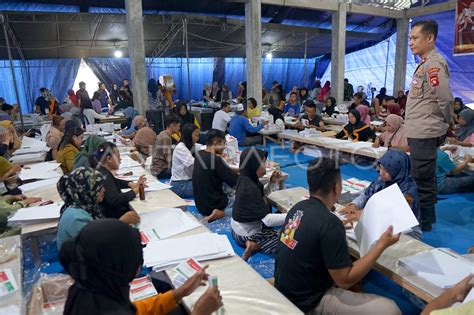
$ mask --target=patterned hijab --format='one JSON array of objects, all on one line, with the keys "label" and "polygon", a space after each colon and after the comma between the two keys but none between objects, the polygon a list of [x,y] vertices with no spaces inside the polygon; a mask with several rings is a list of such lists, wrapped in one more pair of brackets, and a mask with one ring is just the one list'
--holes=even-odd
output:
[{"label": "patterned hijab", "polygon": [[97,202],[97,196],[104,187],[105,177],[104,175],[92,168],[88,168],[80,167],[69,174],[63,175],[57,183],[57,189],[61,198],[65,203],[61,210],[61,214],[69,207],[73,207],[82,209],[89,213],[94,219],[97,219],[103,217]]}]

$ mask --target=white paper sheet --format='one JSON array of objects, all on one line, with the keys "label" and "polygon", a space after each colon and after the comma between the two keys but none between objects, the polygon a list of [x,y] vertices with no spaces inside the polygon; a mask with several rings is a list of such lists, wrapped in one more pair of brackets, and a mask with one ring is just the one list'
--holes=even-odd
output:
[{"label": "white paper sheet", "polygon": [[140,214],[141,219],[140,228],[140,232],[142,235],[142,243],[143,241],[143,235],[149,235],[156,236],[156,239],[151,239],[147,237],[150,241],[163,239],[183,233],[201,226],[201,224],[195,220],[192,219],[180,209],[176,208],[162,208],[153,211]]},{"label": "white paper sheet", "polygon": [[48,179],[58,177],[62,175],[55,170],[60,166],[60,163],[52,162],[44,162],[42,163],[30,164],[22,169],[20,173],[20,179],[24,180],[35,179]]},{"label": "white paper sheet", "polygon": [[14,154],[12,155],[32,154],[33,153],[45,152],[49,151],[49,148],[35,147],[31,147],[33,148],[21,148],[12,153]]},{"label": "white paper sheet", "polygon": [[365,255],[387,229],[391,224],[393,227],[393,233],[395,234],[408,231],[419,224],[411,209],[397,184],[394,184],[375,194],[368,200],[361,217],[355,229],[355,232],[360,251],[361,256]]},{"label": "white paper sheet", "polygon": [[169,262],[180,261],[193,257],[197,257],[205,255],[216,254],[220,251],[212,236],[208,231],[204,233],[196,234],[189,236],[179,238],[167,239],[150,243],[144,248],[144,264],[147,266],[153,266]]},{"label": "white paper sheet", "polygon": [[46,142],[29,137],[27,137],[23,136],[22,141],[21,147],[22,149],[31,148],[42,148],[47,149],[47,146]]},{"label": "white paper sheet", "polygon": [[45,152],[38,152],[40,153],[36,153],[21,155],[17,155],[10,158],[10,161],[13,163],[20,163],[18,164],[31,162],[38,161],[36,162],[44,161],[46,154]]},{"label": "white paper sheet", "polygon": [[474,271],[474,264],[457,253],[447,248],[434,248],[434,249],[415,255],[399,259],[400,265],[410,270],[419,276],[441,288],[448,288],[453,286]]},{"label": "white paper sheet", "polygon": [[26,193],[34,190],[40,188],[45,188],[53,186],[56,186],[57,182],[58,182],[60,177],[56,177],[52,178],[36,181],[26,184],[19,186],[19,189],[24,193]]},{"label": "white paper sheet", "polygon": [[172,186],[165,184],[157,180],[155,181],[147,181],[146,183],[145,192],[150,192],[163,190],[168,189],[170,189]]},{"label": "white paper sheet", "polygon": [[23,208],[19,209],[13,216],[8,219],[8,222],[14,224],[20,224],[28,223],[28,221],[46,220],[57,219],[60,217],[60,210],[63,203],[56,203],[58,204],[53,204],[42,206]]}]

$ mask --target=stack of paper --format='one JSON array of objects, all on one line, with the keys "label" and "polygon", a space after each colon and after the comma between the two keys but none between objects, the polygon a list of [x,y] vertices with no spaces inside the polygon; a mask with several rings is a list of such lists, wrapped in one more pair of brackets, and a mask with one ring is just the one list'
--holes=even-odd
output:
[{"label": "stack of paper", "polygon": [[16,155],[10,158],[11,163],[19,163],[17,164],[28,163],[38,161],[44,161],[44,160],[46,156],[46,152],[37,152],[39,153],[23,154]]},{"label": "stack of paper", "polygon": [[344,191],[348,191],[352,194],[359,194],[367,188],[371,183],[368,181],[362,180],[355,178],[349,178],[351,179],[344,180],[342,184],[342,190]]},{"label": "stack of paper", "polygon": [[192,257],[200,261],[222,258],[235,255],[230,243],[225,235],[212,234],[208,232],[197,234],[179,238],[167,239],[149,243],[144,249],[144,264],[148,267],[153,267],[154,270],[163,270],[177,265],[181,262]]},{"label": "stack of paper", "polygon": [[58,204],[52,204],[43,206],[23,208],[19,209],[13,216],[8,219],[8,224],[12,226],[22,226],[40,223],[47,220],[59,219],[60,215],[60,211],[62,203]]},{"label": "stack of paper", "polygon": [[50,150],[47,146],[46,142],[41,141],[33,138],[23,136],[22,140],[22,144],[20,149],[16,150],[13,154],[14,155],[28,154],[42,152],[46,152]]},{"label": "stack of paper", "polygon": [[41,189],[47,188],[52,186],[56,186],[57,182],[59,181],[59,177],[54,177],[52,178],[36,181],[26,184],[24,184],[18,187],[23,193],[27,193],[36,189],[43,188]]},{"label": "stack of paper", "polygon": [[47,179],[56,178],[62,175],[56,171],[60,164],[55,162],[44,162],[42,163],[31,164],[21,170],[20,175],[20,179],[24,180],[37,179]]},{"label": "stack of paper", "polygon": [[[347,224],[344,226],[346,231],[346,236],[351,239],[355,241],[357,241],[357,239],[355,233],[355,227],[356,227],[358,222],[356,221],[351,224]],[[346,217],[338,212],[339,209],[333,212],[333,214],[337,216],[342,222],[346,220],[347,220]]]},{"label": "stack of paper", "polygon": [[148,182],[146,182],[145,192],[150,192],[163,190],[168,189],[170,189],[172,186],[165,184],[157,180]]},{"label": "stack of paper", "polygon": [[200,223],[192,219],[180,209],[176,208],[163,208],[153,211],[140,214],[141,219],[140,228],[140,232],[143,244],[171,237],[202,226]]},{"label": "stack of paper", "polygon": [[380,237],[387,229],[392,224],[394,234],[408,231],[419,224],[411,209],[397,184],[394,184],[373,195],[368,201],[365,207],[362,215],[355,229],[355,232],[360,250],[360,255],[364,256],[377,241]]},{"label": "stack of paper", "polygon": [[436,248],[419,254],[399,259],[398,263],[402,266],[408,269],[422,278],[441,288],[448,288],[453,286],[474,271],[474,264],[457,253],[447,248]]}]

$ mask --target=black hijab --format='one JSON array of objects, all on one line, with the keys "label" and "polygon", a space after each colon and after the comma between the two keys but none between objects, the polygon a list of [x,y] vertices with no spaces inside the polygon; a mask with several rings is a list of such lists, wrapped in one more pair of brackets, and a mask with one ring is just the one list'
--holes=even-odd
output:
[{"label": "black hijab", "polygon": [[337,113],[336,106],[336,101],[334,97],[329,97],[328,100],[330,100],[331,104],[332,105],[328,107],[327,105],[326,105],[323,111],[324,112],[330,116],[332,116],[336,110]]},{"label": "black hijab", "polygon": [[60,262],[75,281],[69,292],[64,311],[65,315],[88,314],[137,314],[135,309],[129,298],[129,284],[134,278],[139,268],[143,263],[143,255],[139,231],[116,219],[98,219],[85,226],[75,240],[64,243],[60,252]]},{"label": "black hijab", "polygon": [[269,108],[268,111],[273,117],[274,118],[274,122],[276,122],[276,120],[281,119],[284,123],[283,111],[276,106],[274,105]]},{"label": "black hijab", "polygon": [[348,133],[352,135],[353,131],[359,129],[365,125],[365,123],[361,121],[361,116],[359,112],[355,109],[353,110],[351,110],[350,113],[356,118],[356,122],[353,124],[349,123],[343,127],[348,131]]},{"label": "black hijab", "polygon": [[[179,117],[181,120],[181,125],[183,126],[188,123],[193,124],[194,124],[194,115],[191,113],[189,111],[186,106],[186,103],[182,101],[181,101],[176,104],[176,113]],[[180,111],[182,107],[185,107],[186,109],[186,114],[181,116]]]},{"label": "black hijab", "polygon": [[232,214],[233,219],[238,222],[252,222],[260,220],[266,216],[269,212],[269,208],[263,198],[263,187],[256,173],[261,164],[265,162],[268,152],[253,147],[243,151],[240,157],[240,174],[236,186],[236,194]]}]

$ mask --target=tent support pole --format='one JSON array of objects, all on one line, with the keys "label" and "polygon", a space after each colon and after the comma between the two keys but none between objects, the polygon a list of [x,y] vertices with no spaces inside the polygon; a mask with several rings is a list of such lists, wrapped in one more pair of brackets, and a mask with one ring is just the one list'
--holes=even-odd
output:
[{"label": "tent support pole", "polygon": [[308,35],[306,31],[305,34],[305,38],[304,55],[304,82],[303,86],[307,86],[307,47]]},{"label": "tent support pole", "polygon": [[[386,61],[385,74],[384,83],[384,87],[386,87],[387,81],[388,64],[389,57],[390,45],[390,38],[388,38],[387,43],[387,48]],[[392,93],[393,95],[395,94],[393,93]]]},{"label": "tent support pole", "polygon": [[187,86],[188,96],[189,108],[189,112],[191,109],[191,102],[190,104],[191,97],[190,78],[190,72],[189,53],[188,40],[187,23],[187,19],[183,19],[183,29],[185,40],[186,59],[187,67]]},{"label": "tent support pole", "polygon": [[7,31],[6,24],[5,16],[4,15],[0,15],[0,19],[2,23],[3,27],[4,35],[6,43],[8,54],[10,65],[13,80],[16,98],[19,109],[21,125],[21,129],[23,133],[25,131],[24,124],[22,112],[19,95],[14,68],[9,40],[9,36]]}]

